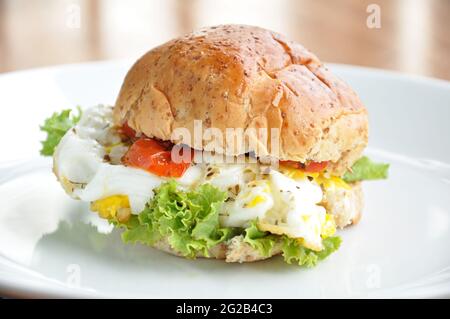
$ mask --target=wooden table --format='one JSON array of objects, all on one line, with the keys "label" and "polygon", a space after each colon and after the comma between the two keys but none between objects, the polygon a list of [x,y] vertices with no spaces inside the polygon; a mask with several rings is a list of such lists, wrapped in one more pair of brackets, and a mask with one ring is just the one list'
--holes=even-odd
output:
[{"label": "wooden table", "polygon": [[[279,31],[300,42],[317,54],[323,61],[370,66],[441,78],[450,80],[450,0],[254,0],[160,0],[156,1],[78,0],[69,1],[51,0],[32,1],[24,0],[0,0],[0,72],[57,64],[128,57],[136,58],[150,48],[175,36],[201,26],[225,23],[241,23],[258,25]],[[381,17],[379,26],[376,17]]]}]

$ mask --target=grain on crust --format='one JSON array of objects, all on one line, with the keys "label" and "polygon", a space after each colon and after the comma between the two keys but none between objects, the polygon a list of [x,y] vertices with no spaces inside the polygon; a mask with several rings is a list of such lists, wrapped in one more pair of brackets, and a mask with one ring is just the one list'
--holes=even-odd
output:
[{"label": "grain on crust", "polygon": [[[367,144],[368,134],[367,111],[353,90],[329,71],[316,56],[299,44],[288,40],[284,36],[258,27],[239,25],[224,25],[203,29],[168,42],[151,50],[138,60],[128,72],[115,105],[114,120],[119,125],[125,122],[137,131],[150,137],[181,142],[173,133],[176,128],[187,128],[194,135],[194,120],[202,121],[203,128],[214,127],[225,133],[226,128],[256,129],[267,128],[269,135],[248,134],[249,145],[227,145],[223,139],[209,140],[201,145],[195,145],[192,140],[182,142],[201,150],[207,142],[213,148],[229,155],[236,155],[253,151],[259,156],[271,155],[283,160],[308,161],[331,161],[330,170],[336,175],[340,175],[358,159]],[[270,132],[272,128],[279,129],[280,137],[275,139],[281,149],[272,148]]]}]

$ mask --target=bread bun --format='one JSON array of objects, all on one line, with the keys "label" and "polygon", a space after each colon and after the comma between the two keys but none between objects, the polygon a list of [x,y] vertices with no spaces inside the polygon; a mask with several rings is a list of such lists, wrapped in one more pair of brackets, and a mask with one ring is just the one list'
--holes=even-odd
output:
[{"label": "bread bun", "polygon": [[[233,263],[254,262],[270,258],[281,253],[281,247],[280,243],[276,244],[272,250],[270,256],[263,256],[258,250],[251,247],[248,243],[244,242],[244,237],[242,235],[234,237],[226,243],[219,244],[211,248],[208,252],[210,256],[206,256],[200,253],[195,257],[202,258],[207,258],[224,260],[226,262]],[[162,239],[154,245],[154,248],[176,256],[183,256],[172,248],[169,244],[167,239]]]},{"label": "bread bun", "polygon": [[[257,149],[245,145],[245,149],[229,145],[227,141],[209,141],[204,138],[204,143],[229,155],[236,155],[252,151],[258,156],[273,156],[282,160],[305,161],[331,161],[330,170],[339,176],[360,157],[368,139],[367,111],[353,90],[329,71],[316,56],[299,44],[288,40],[282,35],[257,27],[241,25],[223,25],[203,29],[168,42],[149,51],[135,63],[126,76],[115,105],[114,120],[119,126],[125,122],[134,129],[150,137],[179,142],[172,134],[176,128],[187,128],[194,137],[194,120],[201,120],[203,128],[216,127],[225,135],[226,128],[237,128],[245,130],[251,128],[279,128],[279,137],[272,142],[266,136],[250,135],[249,140],[258,145]],[[186,143],[192,147],[206,149],[203,144],[199,146],[191,140]],[[278,142],[279,150],[271,146]]]}]

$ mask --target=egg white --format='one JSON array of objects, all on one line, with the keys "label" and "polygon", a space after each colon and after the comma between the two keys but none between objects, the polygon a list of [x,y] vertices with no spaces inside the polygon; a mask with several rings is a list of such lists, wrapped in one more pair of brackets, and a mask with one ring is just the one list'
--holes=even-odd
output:
[{"label": "egg white", "polygon": [[283,233],[293,238],[302,238],[307,246],[319,250],[322,248],[322,237],[321,239],[322,228],[325,223],[326,217],[326,212],[323,206],[318,205],[322,200],[322,190],[319,185],[307,179],[299,180],[294,180],[276,171],[272,170],[270,173],[270,179],[277,209],[272,211],[268,215],[266,220],[262,220],[263,223],[275,224],[281,229]]},{"label": "egg white", "polygon": [[264,180],[250,182],[244,185],[242,189],[233,201],[225,203],[221,217],[221,221],[224,226],[231,227],[246,227],[250,221],[257,219],[261,220],[265,218],[266,213],[274,206],[274,200],[270,190],[270,187],[268,181]]}]

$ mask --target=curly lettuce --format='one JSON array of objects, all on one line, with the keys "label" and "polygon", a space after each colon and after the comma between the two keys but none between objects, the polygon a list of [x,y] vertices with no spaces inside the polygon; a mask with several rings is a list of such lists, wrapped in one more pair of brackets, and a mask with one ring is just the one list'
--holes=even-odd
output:
[{"label": "curly lettuce", "polygon": [[354,163],[350,171],[345,173],[343,177],[344,181],[349,182],[355,182],[359,181],[366,180],[387,179],[388,175],[389,164],[379,163],[374,162],[366,156],[364,156]]},{"label": "curly lettuce", "polygon": [[122,235],[124,242],[139,242],[151,245],[166,237],[171,247],[185,257],[193,258],[199,253],[209,257],[209,249],[218,244],[227,240],[232,237],[234,230],[230,228],[219,227],[219,211],[226,198],[226,193],[208,184],[201,185],[196,190],[186,192],[178,189],[175,181],[169,181],[155,190],[155,195],[138,217],[128,223],[127,229]]},{"label": "curly lettuce", "polygon": [[258,250],[262,256],[269,257],[276,246],[280,245],[283,257],[286,263],[290,264],[294,263],[308,268],[316,266],[318,262],[324,259],[339,248],[341,243],[341,238],[337,236],[323,239],[323,244],[324,248],[320,251],[314,251],[303,246],[300,240],[291,238],[284,236],[274,235],[267,232],[260,231],[257,226],[257,222],[253,221],[249,227],[245,231],[244,241],[254,248]]},{"label": "curly lettuce", "polygon": [[289,264],[293,263],[310,268],[316,266],[318,262],[325,259],[339,248],[342,241],[339,236],[328,237],[323,239],[322,242],[324,248],[320,251],[314,251],[303,246],[300,244],[299,240],[290,238],[284,236],[284,239],[282,249],[282,254],[285,261]]},{"label": "curly lettuce", "polygon": [[80,107],[77,107],[77,115],[73,114],[71,109],[64,110],[59,113],[56,112],[50,117],[45,120],[44,125],[40,126],[40,130],[46,132],[47,136],[45,140],[41,141],[42,147],[39,153],[44,156],[52,156],[56,147],[60,141],[67,131],[78,123],[81,117],[82,112]]},{"label": "curly lettuce", "polygon": [[167,240],[170,247],[184,257],[193,258],[200,254],[209,256],[209,250],[216,245],[227,241],[237,235],[243,235],[245,242],[258,251],[263,256],[269,257],[275,248],[281,248],[284,259],[289,264],[293,263],[307,267],[312,267],[339,248],[341,241],[339,237],[329,237],[323,240],[324,250],[317,252],[304,247],[298,239],[292,239],[285,236],[271,234],[258,229],[256,219],[246,229],[240,228],[220,227],[219,212],[227,197],[226,193],[209,184],[203,184],[193,191],[179,190],[175,181],[168,181],[155,190],[155,194],[146,207],[138,216],[132,216],[126,224],[114,223],[118,226],[126,227],[121,237],[125,243],[140,243],[152,246],[162,239]]},{"label": "curly lettuce", "polygon": [[245,229],[244,234],[244,242],[248,243],[251,247],[259,251],[260,254],[265,257],[269,257],[277,244],[282,237],[278,235],[274,235],[264,231],[260,231],[257,226],[257,220],[251,222],[249,226]]}]

